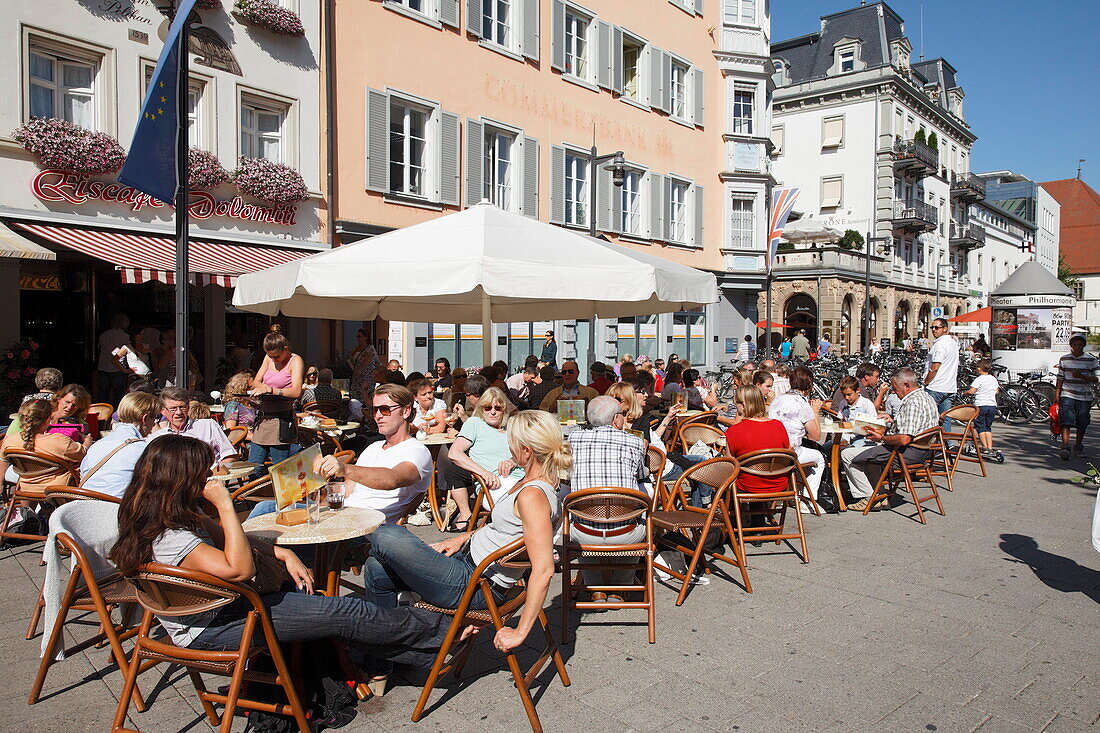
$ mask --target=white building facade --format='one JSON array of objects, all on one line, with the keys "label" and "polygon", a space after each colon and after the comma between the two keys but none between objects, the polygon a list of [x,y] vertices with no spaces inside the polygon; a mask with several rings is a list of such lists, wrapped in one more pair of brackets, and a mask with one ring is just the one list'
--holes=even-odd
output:
[{"label": "white building facade", "polygon": [[[896,342],[905,337],[926,337],[934,309],[941,306],[947,316],[963,312],[974,292],[967,270],[970,253],[984,244],[983,232],[969,219],[969,204],[983,197],[981,182],[970,173],[970,150],[976,138],[963,116],[963,93],[953,68],[945,59],[914,60],[902,18],[883,1],[822,17],[820,31],[771,45],[775,91],[772,132],[776,184],[801,188],[794,210],[843,231],[855,230],[866,242],[849,248],[824,246],[780,253],[773,293],[773,319],[829,337],[842,351],[859,351],[866,297],[870,339]],[[866,238],[873,239],[868,268]]]},{"label": "white building facade", "polygon": [[[43,344],[42,363],[62,368],[68,381],[87,381],[95,363],[96,339],[116,313],[126,313],[133,324],[165,329],[173,324],[173,289],[164,257],[172,255],[173,209],[115,181],[117,174],[85,175],[48,167],[13,138],[13,131],[34,117],[57,118],[112,136],[127,150],[175,5],[151,0],[120,0],[110,3],[39,0],[16,2],[0,21],[0,85],[9,92],[0,108],[0,222],[9,241],[24,241],[53,253],[54,259],[4,258],[0,276],[12,297],[0,320],[4,338],[31,337]],[[191,209],[193,251],[209,246],[211,259],[193,285],[192,343],[209,384],[228,341],[254,345],[268,328],[268,319],[226,310],[234,275],[326,247],[324,195],[320,2],[289,0],[281,4],[300,19],[304,36],[285,36],[245,23],[225,6],[195,10],[191,20],[189,134],[191,145],[214,154],[226,171],[234,171],[241,157],[267,159],[299,172],[308,192],[307,200],[278,204],[256,199],[229,182],[192,192]],[[288,325],[297,351],[316,347],[317,330],[295,321]]]}]

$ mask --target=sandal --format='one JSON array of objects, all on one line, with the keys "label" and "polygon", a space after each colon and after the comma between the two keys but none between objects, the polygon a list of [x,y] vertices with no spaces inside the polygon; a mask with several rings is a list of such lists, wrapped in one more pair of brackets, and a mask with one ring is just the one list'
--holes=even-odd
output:
[{"label": "sandal", "polygon": [[448,533],[462,533],[468,531],[469,520],[456,520],[444,531]]}]

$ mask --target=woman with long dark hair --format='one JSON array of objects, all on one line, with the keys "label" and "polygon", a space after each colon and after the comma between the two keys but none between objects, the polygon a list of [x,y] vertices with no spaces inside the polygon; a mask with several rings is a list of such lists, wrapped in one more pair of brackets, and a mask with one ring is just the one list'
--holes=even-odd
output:
[{"label": "woman with long dark hair", "polygon": [[[280,591],[262,596],[280,642],[336,638],[357,646],[372,657],[429,667],[446,634],[450,618],[412,607],[383,608],[355,596],[330,597],[313,594],[313,575],[290,550],[247,538],[224,483],[208,479],[214,456],[209,446],[196,438],[170,434],[150,443],[138,461],[118,512],[119,538],[109,557],[122,573],[132,577],[143,563],[156,562],[204,572],[231,582],[246,582],[256,574],[254,553],[275,558],[284,564],[290,580]],[[249,606],[241,600],[216,611],[180,617],[159,617],[160,622],[177,646],[209,650],[232,649],[239,644]],[[213,507],[216,520],[206,513]]]}]

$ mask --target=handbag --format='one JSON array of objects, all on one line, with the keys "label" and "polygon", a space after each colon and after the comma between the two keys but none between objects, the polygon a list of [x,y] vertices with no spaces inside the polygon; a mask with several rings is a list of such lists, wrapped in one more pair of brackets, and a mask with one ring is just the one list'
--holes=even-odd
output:
[{"label": "handbag", "polygon": [[1059,405],[1057,402],[1053,402],[1049,408],[1050,432],[1054,435],[1060,435],[1061,431],[1059,411]]},{"label": "handbag", "polygon": [[706,459],[714,458],[715,454],[711,447],[701,440],[697,440],[686,452],[686,455],[695,456],[700,456]]},{"label": "handbag", "polygon": [[292,581],[284,563],[273,556],[259,552],[254,546],[252,550],[255,569],[255,575],[249,583],[258,594],[264,595],[280,591],[288,583]]}]

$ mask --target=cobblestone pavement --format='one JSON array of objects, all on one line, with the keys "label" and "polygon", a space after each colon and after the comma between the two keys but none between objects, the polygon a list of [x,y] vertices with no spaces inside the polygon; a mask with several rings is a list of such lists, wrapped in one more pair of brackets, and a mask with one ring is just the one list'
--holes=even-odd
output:
[{"label": "cobblestone pavement", "polygon": [[[563,647],[573,684],[566,689],[546,672],[535,686],[538,710],[546,731],[734,731],[849,730],[900,731],[1100,731],[1100,570],[1100,559],[1089,545],[1089,530],[1095,490],[1069,481],[1086,468],[1083,461],[1062,462],[1052,455],[1044,427],[998,428],[1008,463],[989,466],[990,477],[959,476],[955,493],[945,493],[946,518],[934,514],[923,527],[900,511],[808,518],[811,562],[803,565],[791,554],[758,555],[750,559],[753,595],[718,577],[708,586],[696,587],[679,609],[669,588],[659,589],[658,643],[647,645],[642,612],[624,611],[585,615],[573,643]],[[104,650],[92,650],[54,666],[47,680],[44,700],[32,707],[24,702],[37,665],[38,642],[22,638],[43,572],[33,547],[5,551],[0,558],[0,631],[9,700],[0,729],[37,732],[108,731],[121,684],[119,671],[106,667]],[[434,693],[428,715],[417,725],[409,720],[421,677],[410,670],[384,698],[362,702],[357,719],[346,730],[527,731],[523,710],[499,655],[482,639],[462,680]],[[147,714],[132,714],[132,726],[149,731],[208,730],[186,674],[158,669],[142,677],[153,701]]]}]

